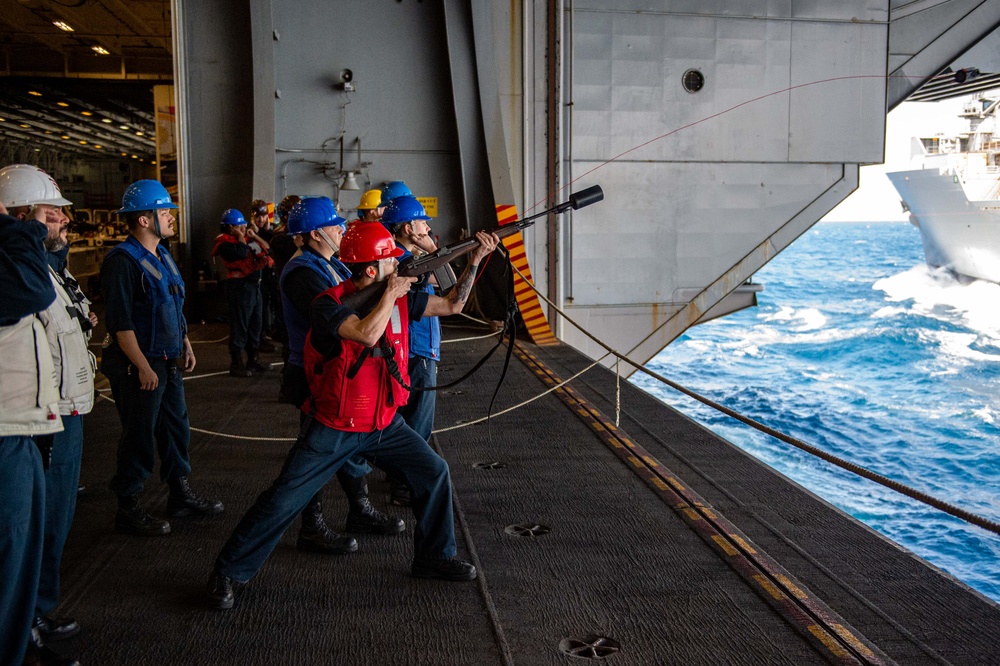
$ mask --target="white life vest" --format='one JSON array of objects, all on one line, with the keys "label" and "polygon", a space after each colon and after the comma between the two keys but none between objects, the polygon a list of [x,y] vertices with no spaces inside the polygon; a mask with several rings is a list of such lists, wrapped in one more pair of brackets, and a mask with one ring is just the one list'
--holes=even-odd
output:
[{"label": "white life vest", "polygon": [[58,394],[52,356],[43,325],[37,316],[30,315],[9,326],[0,326],[0,436],[52,434],[63,429],[59,415]]},{"label": "white life vest", "polygon": [[96,359],[87,347],[87,339],[76,316],[80,311],[77,302],[66,290],[65,284],[50,267],[50,276],[56,295],[55,302],[39,315],[45,329],[56,374],[56,385],[59,397],[59,410],[62,415],[82,415],[90,412],[94,404],[94,381],[96,369]]}]

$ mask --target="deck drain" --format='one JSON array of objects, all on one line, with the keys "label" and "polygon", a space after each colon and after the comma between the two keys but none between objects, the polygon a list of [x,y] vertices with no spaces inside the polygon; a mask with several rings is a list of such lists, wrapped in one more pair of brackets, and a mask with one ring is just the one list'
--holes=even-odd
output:
[{"label": "deck drain", "polygon": [[471,465],[476,469],[488,470],[499,469],[503,469],[507,467],[506,463],[496,461],[494,462],[478,462]]},{"label": "deck drain", "polygon": [[582,638],[565,638],[560,642],[559,647],[562,652],[574,658],[589,659],[604,659],[619,652],[621,648],[619,642],[609,637],[594,635],[588,635]]},{"label": "deck drain", "polygon": [[531,538],[545,535],[551,532],[551,528],[547,526],[538,524],[516,524],[505,527],[505,532],[510,535],[514,536]]}]

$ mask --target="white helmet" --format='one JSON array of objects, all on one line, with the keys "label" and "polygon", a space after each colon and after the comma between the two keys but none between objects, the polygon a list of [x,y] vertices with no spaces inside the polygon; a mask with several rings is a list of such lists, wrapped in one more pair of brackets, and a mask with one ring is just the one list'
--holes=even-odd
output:
[{"label": "white helmet", "polygon": [[43,204],[58,206],[72,205],[70,201],[62,197],[59,187],[51,176],[36,166],[24,164],[15,164],[0,169],[0,202],[9,209],[25,206]]}]

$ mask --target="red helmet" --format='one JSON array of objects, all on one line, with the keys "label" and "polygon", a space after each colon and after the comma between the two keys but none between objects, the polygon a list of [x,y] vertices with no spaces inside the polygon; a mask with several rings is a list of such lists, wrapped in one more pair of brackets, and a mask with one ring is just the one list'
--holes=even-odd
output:
[{"label": "red helmet", "polygon": [[350,226],[340,242],[340,261],[347,264],[372,262],[380,259],[400,257],[404,251],[397,247],[394,239],[381,223],[375,222],[356,222]]}]

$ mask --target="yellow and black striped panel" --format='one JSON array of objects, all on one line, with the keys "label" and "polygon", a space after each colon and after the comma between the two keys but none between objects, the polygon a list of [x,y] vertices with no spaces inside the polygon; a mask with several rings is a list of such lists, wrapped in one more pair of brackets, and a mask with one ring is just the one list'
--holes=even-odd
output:
[{"label": "yellow and black striped panel", "polygon": [[[514,277],[514,289],[517,302],[529,334],[536,345],[545,346],[559,343],[549,325],[540,301],[530,285],[515,272]],[[510,255],[510,262],[533,284],[533,280],[525,251],[522,233],[518,232],[502,240]],[[497,205],[496,209],[499,226],[518,220],[516,207],[512,205]]]}]

